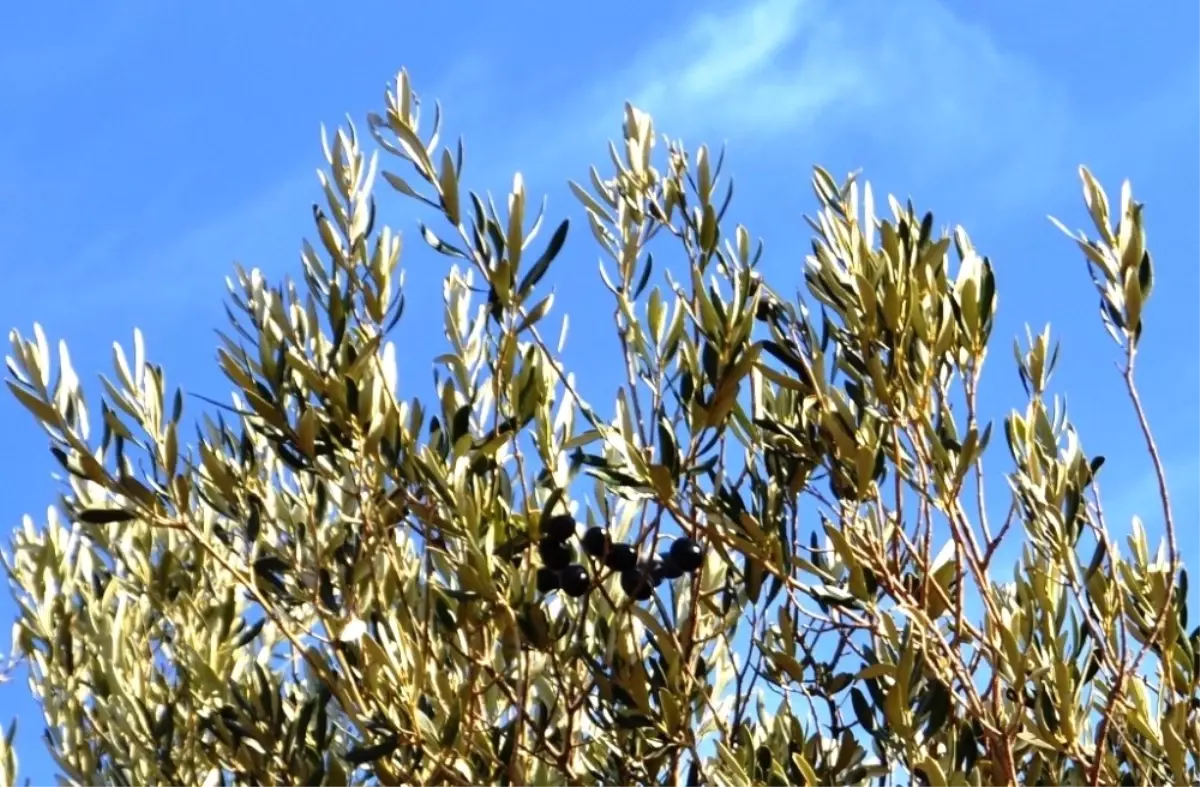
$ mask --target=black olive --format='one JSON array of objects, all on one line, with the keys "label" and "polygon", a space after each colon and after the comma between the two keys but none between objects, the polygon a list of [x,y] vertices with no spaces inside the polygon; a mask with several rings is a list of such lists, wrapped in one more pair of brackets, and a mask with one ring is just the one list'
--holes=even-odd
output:
[{"label": "black olive", "polygon": [[629,596],[639,601],[650,599],[653,591],[648,576],[636,566],[625,570],[621,572],[620,583],[623,591]]},{"label": "black olive", "polygon": [[756,750],[756,761],[758,766],[764,773],[770,770],[773,760],[773,753],[766,745],[760,745]]},{"label": "black olive", "polygon": [[634,569],[637,562],[637,555],[632,545],[621,543],[612,544],[605,558],[605,565],[609,568],[615,571],[621,572]]},{"label": "black olive", "polygon": [[539,545],[539,552],[544,566],[556,570],[560,570],[571,564],[575,557],[575,549],[570,543],[548,539],[543,539]]},{"label": "black olive", "polygon": [[660,556],[663,566],[662,570],[664,579],[669,580],[673,580],[678,578],[683,575],[684,571],[675,561],[671,556],[669,552],[665,552]]},{"label": "black olive", "polygon": [[577,598],[585,594],[590,587],[590,578],[587,571],[582,565],[573,564],[566,567],[560,574],[561,587],[567,595]]},{"label": "black olive", "polygon": [[565,514],[551,517],[541,522],[541,533],[543,538],[558,541],[565,541],[574,536],[576,531],[576,522],[572,516]]},{"label": "black olive", "polygon": [[699,569],[704,559],[703,549],[692,538],[684,537],[677,540],[672,544],[669,554],[672,561],[685,573],[692,573]]},{"label": "black olive", "polygon": [[582,538],[582,544],[585,553],[591,557],[599,559],[604,557],[608,550],[611,544],[611,540],[607,532],[601,527],[595,526],[588,529],[584,534]]},{"label": "black olive", "polygon": [[561,584],[560,576],[558,572],[550,568],[540,567],[536,573],[537,590],[542,593],[548,593],[559,588]]}]

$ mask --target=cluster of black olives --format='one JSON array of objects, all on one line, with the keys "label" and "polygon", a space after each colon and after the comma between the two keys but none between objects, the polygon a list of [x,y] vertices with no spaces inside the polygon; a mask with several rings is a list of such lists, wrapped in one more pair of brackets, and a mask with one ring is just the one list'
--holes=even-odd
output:
[{"label": "cluster of black olives", "polygon": [[547,593],[561,588],[568,596],[577,598],[585,594],[590,586],[590,578],[586,568],[575,561],[577,552],[569,540],[576,534],[576,522],[572,516],[564,514],[551,517],[542,523],[542,537],[538,547],[542,565],[538,570],[536,580],[538,592]]},{"label": "cluster of black olives", "polygon": [[[698,570],[704,559],[703,550],[693,539],[685,537],[675,540],[669,549],[648,559],[640,559],[632,545],[624,543],[613,543],[607,531],[600,527],[592,527],[583,534],[582,543],[584,553],[619,574],[621,588],[630,597],[640,601],[648,600],[655,589],[665,580],[673,580]],[[576,531],[576,521],[569,515],[556,515],[543,523],[539,549],[542,565],[537,574],[537,588],[544,594],[560,588],[571,597],[581,597],[590,588],[590,578],[586,569],[576,561],[576,552],[570,541]]]}]

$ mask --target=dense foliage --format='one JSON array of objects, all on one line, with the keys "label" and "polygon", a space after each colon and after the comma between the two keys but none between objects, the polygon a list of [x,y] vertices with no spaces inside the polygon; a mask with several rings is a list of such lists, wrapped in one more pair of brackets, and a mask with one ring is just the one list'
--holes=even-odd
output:
[{"label": "dense foliage", "polygon": [[[588,186],[572,183],[598,248],[625,373],[607,416],[585,401],[565,364],[549,286],[570,226],[535,215],[519,174],[503,207],[462,187],[463,146],[438,147],[438,128],[421,130],[418,101],[403,71],[368,128],[386,158],[409,166],[403,174],[381,168],[350,126],[326,140],[325,206],[313,206],[318,245],[303,243],[301,280],[273,284],[239,268],[217,358],[233,387],[232,405],[212,401],[189,446],[183,402],[135,333],[132,355],[117,345],[98,409],[88,405],[64,344],[13,333],[8,388],[45,428],[69,488],[41,525],[27,517],[5,558],[20,613],[14,638],[45,716],[45,742],[70,784],[853,784],[915,779],[928,784],[1195,784],[1200,762],[1200,629],[1187,632],[1186,585],[1161,464],[1138,397],[1134,364],[1153,275],[1140,207],[1125,184],[1116,211],[1086,169],[1080,172],[1096,236],[1078,235],[1160,484],[1166,540],[1155,552],[1136,521],[1126,549],[1109,533],[1095,484],[1103,458],[1087,455],[1049,381],[1059,352],[1047,329],[1016,348],[1026,400],[1003,421],[1001,457],[976,409],[998,299],[994,269],[961,228],[936,233],[933,216],[890,198],[881,217],[869,185],[814,170],[817,203],[803,296],[787,298],[758,273],[762,250],[746,227],[723,225],[733,190],[710,151],[656,138],[650,117],[629,105],[609,177],[592,168]],[[372,194],[377,175],[435,222],[420,225],[422,240],[446,258],[444,336],[431,398],[398,372],[394,337],[404,331],[399,235],[380,220]],[[16,778],[11,732],[2,753],[6,783]],[[1009,498],[998,510],[985,502],[985,480]]]}]

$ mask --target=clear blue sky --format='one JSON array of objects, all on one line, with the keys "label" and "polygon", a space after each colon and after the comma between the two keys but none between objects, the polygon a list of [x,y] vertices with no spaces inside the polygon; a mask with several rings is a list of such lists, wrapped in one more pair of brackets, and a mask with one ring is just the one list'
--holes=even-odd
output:
[{"label": "clear blue sky", "polygon": [[[550,216],[583,217],[564,185],[604,159],[604,139],[619,134],[622,101],[630,98],[655,115],[659,129],[690,142],[730,143],[729,169],[738,181],[735,218],[767,241],[766,273],[782,291],[798,285],[809,233],[799,216],[814,206],[807,179],[814,162],[839,175],[862,166],[877,190],[911,196],[943,224],[963,223],[996,266],[1001,302],[984,402],[992,419],[1023,403],[1010,352],[1012,336],[1050,321],[1066,341],[1057,379],[1089,451],[1109,457],[1102,477],[1109,514],[1123,526],[1140,511],[1153,535],[1160,533],[1152,476],[1112,363],[1117,351],[1103,331],[1080,255],[1044,218],[1050,212],[1072,227],[1086,227],[1075,166],[1086,162],[1114,194],[1125,176],[1148,207],[1148,231],[1159,270],[1140,365],[1144,396],[1169,472],[1186,561],[1196,566],[1198,442],[1198,102],[1197,5],[1179,0],[1159,0],[1133,12],[1127,2],[992,3],[770,0],[640,3],[473,2],[442,12],[435,3],[163,3],[147,0],[77,3],[47,1],[10,7],[0,32],[0,235],[0,327],[43,325],[51,341],[66,338],[87,391],[97,393],[96,373],[109,371],[112,340],[128,345],[134,325],[144,330],[151,358],[167,365],[168,384],[222,398],[227,388],[212,359],[226,276],[236,260],[276,276],[297,271],[299,238],[310,231],[310,204],[321,196],[313,172],[321,164],[318,125],[336,126],[348,112],[365,132],[365,113],[381,109],[383,85],[403,64],[421,92],[445,103],[448,134],[466,136],[468,186],[500,192],[519,168],[533,193],[548,193]],[[596,252],[585,232],[575,232],[551,277],[574,326],[567,356],[579,363],[585,389],[606,411],[617,368],[606,300],[597,301]],[[410,207],[388,199],[381,218],[405,232],[409,306],[402,363],[409,394],[429,392],[429,360],[440,351],[440,285],[446,262],[421,247]],[[1,395],[0,522],[7,530],[27,512],[40,521],[56,490],[43,435],[26,412]],[[23,775],[48,784],[54,775],[22,677],[0,688],[2,715],[24,716],[19,742]],[[1001,439],[994,441],[993,470],[1008,462]],[[8,596],[0,600],[0,619],[14,615]]]}]

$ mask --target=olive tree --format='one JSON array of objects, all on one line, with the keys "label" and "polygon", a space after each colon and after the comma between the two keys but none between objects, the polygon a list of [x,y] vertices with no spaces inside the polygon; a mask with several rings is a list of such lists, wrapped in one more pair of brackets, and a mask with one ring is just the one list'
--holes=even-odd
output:
[{"label": "olive tree", "polygon": [[[763,249],[746,227],[724,221],[734,193],[719,154],[656,135],[650,116],[629,105],[608,166],[571,185],[598,251],[623,371],[612,407],[589,404],[562,358],[566,334],[550,289],[570,224],[546,219],[517,174],[503,205],[463,187],[463,145],[439,146],[440,114],[427,124],[405,71],[366,124],[377,149],[367,150],[352,124],[323,139],[327,170],[298,279],[274,282],[238,268],[216,357],[234,390],[185,429],[184,400],[135,332],[132,352],[114,344],[114,370],[89,404],[64,344],[12,332],[8,387],[45,429],[67,486],[42,523],[26,517],[4,558],[19,611],[13,643],[44,715],[46,745],[69,784],[867,784],[909,779],[928,784],[1195,784],[1200,762],[1200,628],[1187,632],[1186,581],[1161,463],[1138,394],[1135,364],[1153,278],[1141,207],[1124,184],[1116,209],[1087,169],[1080,172],[1095,235],[1068,233],[1085,257],[1160,487],[1165,539],[1155,550],[1138,522],[1124,545],[1110,532],[1096,487],[1103,458],[1087,453],[1050,381],[1059,350],[1048,329],[1016,347],[1025,400],[1003,420],[1001,456],[976,408],[998,302],[995,270],[962,228],[938,232],[932,215],[817,168],[804,294],[790,299],[759,275]],[[445,258],[443,352],[429,394],[398,370],[394,337],[404,330],[400,235],[378,216],[373,193],[379,178],[422,214],[421,240]],[[16,778],[11,730],[2,753],[6,780]],[[995,560],[1002,545],[1015,570]]]}]

